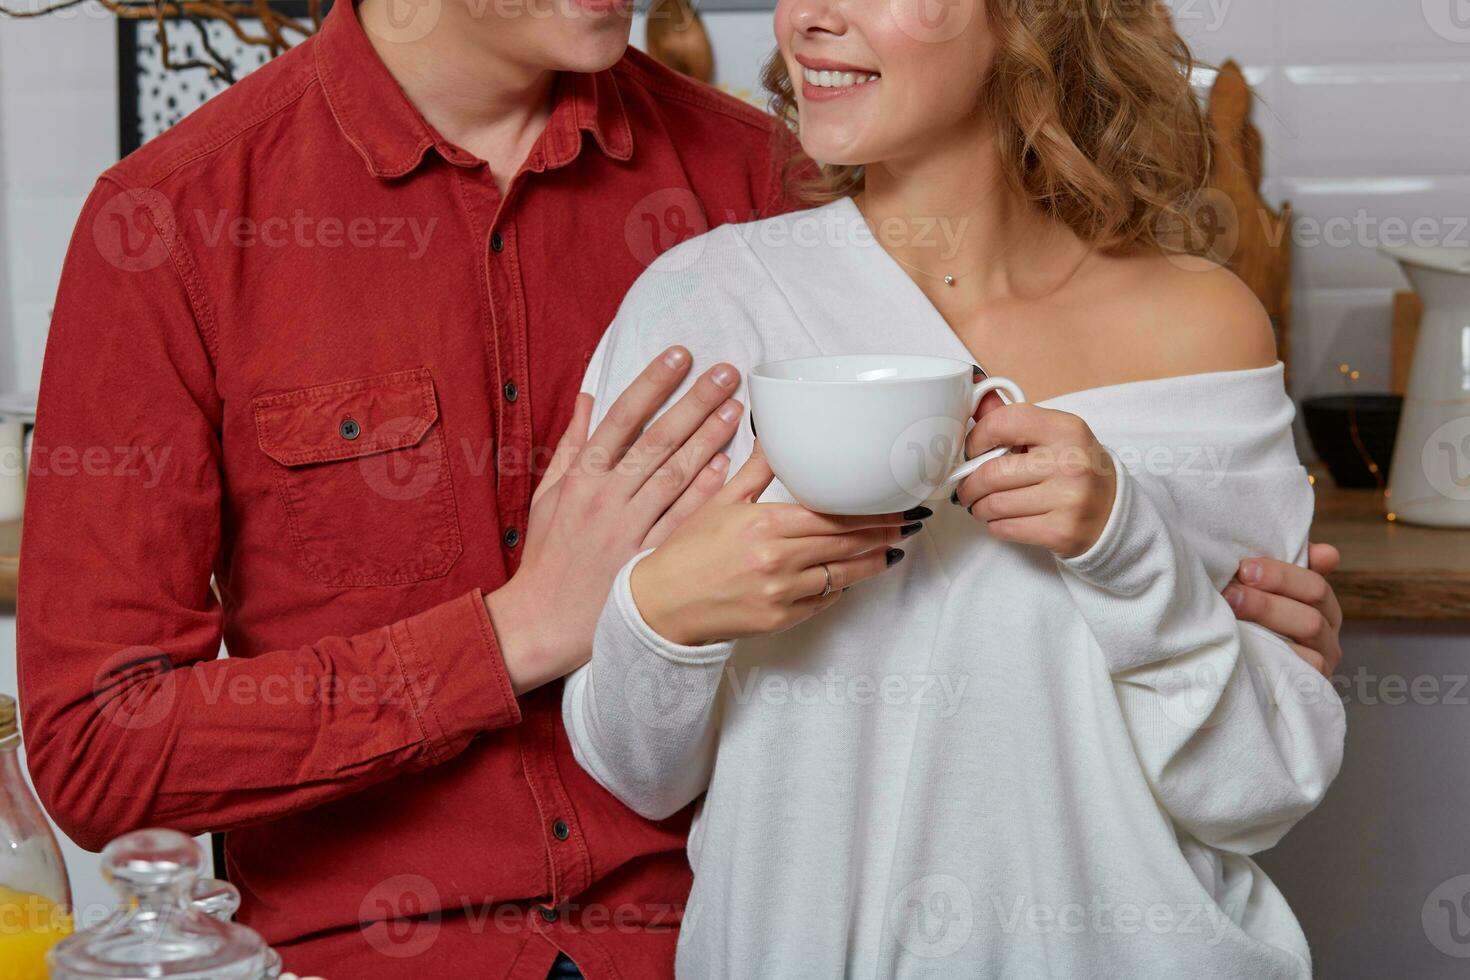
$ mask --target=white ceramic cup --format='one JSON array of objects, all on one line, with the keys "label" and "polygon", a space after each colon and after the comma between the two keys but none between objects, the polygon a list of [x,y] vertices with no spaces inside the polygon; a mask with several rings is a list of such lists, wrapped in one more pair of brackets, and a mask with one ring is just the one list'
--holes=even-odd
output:
[{"label": "white ceramic cup", "polygon": [[1001,446],[965,462],[963,458],[965,439],[972,418],[986,392],[996,391],[1012,403],[1026,400],[1018,385],[999,376],[975,382],[973,365],[965,361],[930,356],[867,354],[807,357],[757,365],[749,374],[751,423],[775,474],[795,499],[813,511],[844,516],[903,512],[951,488],[986,462],[1010,450]]}]

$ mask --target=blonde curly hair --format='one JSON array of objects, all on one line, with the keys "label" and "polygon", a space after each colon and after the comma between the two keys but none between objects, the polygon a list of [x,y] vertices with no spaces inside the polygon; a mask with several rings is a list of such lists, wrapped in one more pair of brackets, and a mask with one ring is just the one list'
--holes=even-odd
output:
[{"label": "blonde curly hair", "polygon": [[[1194,206],[1209,177],[1210,149],[1204,112],[1190,84],[1191,70],[1198,65],[1162,0],[973,0],[985,4],[996,41],[996,62],[981,97],[996,127],[1004,172],[1015,189],[1094,247],[1108,254],[1190,251],[1198,239]],[[801,203],[816,204],[855,194],[863,185],[863,167],[815,165],[797,147],[786,169],[790,193]],[[796,132],[799,120],[793,83],[778,50],[762,71],[773,113]]]}]

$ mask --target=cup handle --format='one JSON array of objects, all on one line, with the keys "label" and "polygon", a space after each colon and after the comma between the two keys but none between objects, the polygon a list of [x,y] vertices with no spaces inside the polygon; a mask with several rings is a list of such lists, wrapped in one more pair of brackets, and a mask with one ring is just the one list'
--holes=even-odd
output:
[{"label": "cup handle", "polygon": [[[970,408],[972,416],[978,409],[985,395],[992,391],[998,392],[1007,404],[1026,401],[1024,393],[1016,383],[1004,377],[991,377],[976,383],[973,389]],[[949,490],[976,471],[985,463],[1010,451],[1010,447],[1001,446],[988,451],[957,466],[943,482],[942,489]]]}]

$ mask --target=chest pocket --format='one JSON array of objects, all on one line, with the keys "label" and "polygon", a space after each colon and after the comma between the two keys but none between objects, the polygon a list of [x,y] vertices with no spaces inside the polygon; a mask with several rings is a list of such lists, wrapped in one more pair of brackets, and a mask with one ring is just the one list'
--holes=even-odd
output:
[{"label": "chest pocket", "polygon": [[252,403],[260,449],[275,462],[275,480],[292,545],[305,572],[321,584],[336,586],[400,585],[445,575],[463,550],[448,458],[432,378],[427,367],[258,397]]}]

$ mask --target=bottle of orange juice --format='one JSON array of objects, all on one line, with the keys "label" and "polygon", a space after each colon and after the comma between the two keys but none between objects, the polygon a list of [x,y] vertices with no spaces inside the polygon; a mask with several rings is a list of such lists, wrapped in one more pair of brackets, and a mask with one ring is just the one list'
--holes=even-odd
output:
[{"label": "bottle of orange juice", "polygon": [[47,980],[45,957],[49,948],[72,931],[72,903],[68,877],[58,846],[41,808],[23,774],[17,751],[21,743],[17,723],[15,699],[0,693],[0,980]]}]

